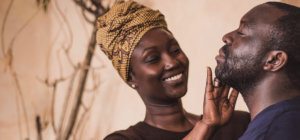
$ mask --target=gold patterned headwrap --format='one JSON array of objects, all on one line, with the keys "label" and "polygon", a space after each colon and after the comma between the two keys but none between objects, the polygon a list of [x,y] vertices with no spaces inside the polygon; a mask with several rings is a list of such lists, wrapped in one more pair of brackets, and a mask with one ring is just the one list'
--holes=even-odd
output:
[{"label": "gold patterned headwrap", "polygon": [[130,0],[130,1],[125,2],[122,0],[116,2],[108,12],[102,16],[98,18],[97,28],[98,28],[96,39],[101,49],[107,56],[111,60],[114,67],[118,72],[122,79],[126,82],[128,77],[129,65],[132,53],[139,41],[146,32],[154,28],[159,28],[159,27],[167,29],[167,25],[163,15],[157,10],[153,10],[149,8]]}]

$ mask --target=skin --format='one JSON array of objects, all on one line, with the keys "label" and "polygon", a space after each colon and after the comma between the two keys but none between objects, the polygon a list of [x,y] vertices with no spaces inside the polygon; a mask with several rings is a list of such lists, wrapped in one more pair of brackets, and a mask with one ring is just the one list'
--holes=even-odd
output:
[{"label": "skin", "polygon": [[278,103],[278,102],[299,96],[300,90],[292,85],[291,81],[286,74],[285,67],[288,61],[288,56],[284,51],[276,50],[271,50],[268,42],[271,38],[270,34],[275,30],[272,26],[276,20],[286,14],[286,13],[272,6],[266,4],[262,4],[252,9],[242,17],[239,28],[223,36],[223,40],[227,49],[221,48],[219,54],[216,58],[218,64],[216,68],[216,74],[219,79],[224,82],[237,89],[242,95],[250,111],[252,121],[257,114],[267,107],[274,104]]},{"label": "skin", "polygon": [[[133,52],[130,67],[131,65],[131,71],[129,75],[128,85],[134,84],[138,93],[146,106],[146,111],[145,122],[153,126],[170,131],[181,132],[189,130],[193,127],[193,123],[197,118],[193,115],[185,112],[182,106],[181,97],[185,95],[187,88],[188,67],[189,63],[188,59],[184,53],[181,50],[175,38],[168,31],[159,28],[147,32],[141,39],[138,45]],[[182,77],[180,79],[173,81],[165,81],[166,78],[179,74],[182,73]]]},{"label": "skin", "polygon": [[[194,128],[190,134],[184,139],[207,139],[210,137],[216,126],[222,125],[228,121],[233,111],[237,97],[238,92],[234,90],[228,99],[228,94],[230,87],[225,85],[218,87],[213,86],[211,69],[207,67],[207,81],[205,93],[204,112],[202,121],[200,117],[187,112],[183,109],[181,99],[186,93],[187,89],[188,73],[188,69],[189,63],[188,59],[171,33],[162,28],[158,28],[149,31],[143,36],[133,52],[130,65],[131,69],[129,73],[129,77],[127,83],[130,85],[135,85],[134,89],[137,91],[146,106],[146,113],[144,121],[148,124],[161,129],[177,132],[183,132]],[[178,79],[168,80],[166,79],[179,74]]]}]

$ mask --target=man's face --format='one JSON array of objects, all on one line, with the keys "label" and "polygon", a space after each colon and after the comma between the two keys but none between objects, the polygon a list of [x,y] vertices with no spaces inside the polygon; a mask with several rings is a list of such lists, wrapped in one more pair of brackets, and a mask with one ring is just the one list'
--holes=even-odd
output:
[{"label": "man's face", "polygon": [[251,88],[256,84],[260,77],[263,73],[263,66],[265,62],[265,57],[269,50],[270,52],[270,46],[268,46],[268,43],[271,39],[272,30],[275,28],[272,26],[276,20],[284,14],[283,12],[276,8],[266,4],[262,4],[254,8],[242,17],[239,28],[223,36],[223,40],[225,44],[219,51],[219,55],[216,56],[217,64],[215,71],[217,78],[236,89],[242,92]]}]

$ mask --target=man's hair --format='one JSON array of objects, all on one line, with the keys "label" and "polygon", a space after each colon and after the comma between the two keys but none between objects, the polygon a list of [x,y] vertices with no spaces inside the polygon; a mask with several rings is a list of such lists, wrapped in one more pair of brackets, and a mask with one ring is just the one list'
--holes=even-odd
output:
[{"label": "man's hair", "polygon": [[269,42],[272,50],[281,50],[287,53],[288,57],[288,61],[286,67],[285,67],[287,74],[289,78],[295,86],[300,87],[300,8],[298,7],[283,3],[277,2],[267,2],[266,4],[270,5],[279,9],[286,13],[286,14],[278,19],[274,24],[274,29],[275,29],[272,34],[271,41]]}]

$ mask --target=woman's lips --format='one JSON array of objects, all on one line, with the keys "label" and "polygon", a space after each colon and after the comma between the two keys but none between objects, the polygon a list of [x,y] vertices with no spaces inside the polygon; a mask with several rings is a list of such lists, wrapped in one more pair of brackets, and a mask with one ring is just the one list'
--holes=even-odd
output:
[{"label": "woman's lips", "polygon": [[180,84],[181,84],[185,81],[186,77],[185,73],[184,72],[180,72],[182,73],[175,74],[164,79],[163,80],[164,84],[168,85],[169,86],[174,86]]},{"label": "woman's lips", "polygon": [[178,74],[173,76],[172,76],[168,78],[164,79],[164,81],[172,81],[177,80],[181,78],[182,78],[183,74],[181,73]]}]

